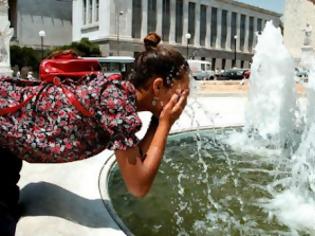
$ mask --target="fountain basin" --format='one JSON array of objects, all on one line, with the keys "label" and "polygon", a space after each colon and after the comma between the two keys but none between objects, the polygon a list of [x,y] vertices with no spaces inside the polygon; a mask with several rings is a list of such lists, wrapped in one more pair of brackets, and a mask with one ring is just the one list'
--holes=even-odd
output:
[{"label": "fountain basin", "polygon": [[231,134],[242,130],[242,127],[227,127],[225,128],[211,128],[174,133],[169,137],[166,152],[153,186],[147,197],[143,199],[137,199],[128,194],[113,156],[104,167],[104,173],[101,177],[100,189],[104,189],[103,196],[110,196],[111,202],[108,202],[107,207],[113,218],[123,231],[128,235],[240,235],[245,233],[249,235],[289,235],[290,231],[286,226],[282,225],[274,218],[268,217],[268,212],[263,208],[264,201],[272,199],[268,188],[282,172],[276,168],[277,163],[273,161],[275,157],[269,158],[256,154],[234,150],[225,142],[225,138]]}]

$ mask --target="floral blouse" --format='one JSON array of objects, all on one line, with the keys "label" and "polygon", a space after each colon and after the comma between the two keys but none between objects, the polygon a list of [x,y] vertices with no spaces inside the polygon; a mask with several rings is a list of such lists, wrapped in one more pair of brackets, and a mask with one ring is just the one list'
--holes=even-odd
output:
[{"label": "floral blouse", "polygon": [[13,78],[0,77],[0,110],[9,107],[19,104],[35,93],[36,95],[18,111],[0,116],[0,147],[7,148],[20,158],[30,162],[68,162],[87,158],[105,149],[118,150],[123,150],[137,145],[138,141],[135,134],[141,127],[141,121],[136,112],[135,88],[130,82],[121,80],[119,75],[113,75],[107,78],[100,74],[96,76],[87,77],[79,81],[63,82],[63,86],[74,93],[80,103],[86,108],[94,111],[93,116],[89,117],[83,114],[71,104],[60,86],[51,84],[25,83]]}]

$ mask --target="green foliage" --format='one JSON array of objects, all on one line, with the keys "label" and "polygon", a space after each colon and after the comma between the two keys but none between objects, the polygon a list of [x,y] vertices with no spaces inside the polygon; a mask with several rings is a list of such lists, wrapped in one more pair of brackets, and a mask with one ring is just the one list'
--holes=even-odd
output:
[{"label": "green foliage", "polygon": [[[39,65],[41,60],[41,50],[36,50],[32,48],[26,47],[22,47],[15,45],[10,46],[11,54],[11,64],[16,70],[20,70],[24,67],[28,67],[28,68],[36,73],[39,69]],[[94,56],[101,56],[101,51],[100,53],[99,45],[88,40],[88,38],[83,38],[78,42],[73,42],[69,45],[60,46],[53,49],[49,51],[44,50],[44,57],[56,51],[61,50],[73,49],[78,55],[85,57]]]},{"label": "green foliage", "polygon": [[14,67],[18,67],[19,71],[22,67],[29,67],[33,69],[31,70],[38,71],[40,61],[40,57],[39,53],[35,50],[31,48],[27,47],[21,47],[16,45],[12,45],[11,47],[10,45],[11,65]]},{"label": "green foliage", "polygon": [[99,45],[88,40],[90,39],[86,38],[83,38],[79,41],[81,42],[73,42],[69,45],[66,45],[59,47],[54,48],[50,53],[52,53],[56,51],[59,51],[71,49],[77,53],[79,55],[83,57],[100,56],[101,56],[101,52],[99,48]]}]

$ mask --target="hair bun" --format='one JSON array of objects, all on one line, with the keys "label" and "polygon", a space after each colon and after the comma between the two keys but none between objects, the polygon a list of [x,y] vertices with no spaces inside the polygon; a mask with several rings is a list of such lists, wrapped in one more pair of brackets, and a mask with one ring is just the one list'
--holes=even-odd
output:
[{"label": "hair bun", "polygon": [[157,34],[153,32],[149,33],[144,39],[144,45],[147,51],[148,50],[149,50],[153,48],[156,48],[159,43],[160,43],[161,39],[161,37]]}]

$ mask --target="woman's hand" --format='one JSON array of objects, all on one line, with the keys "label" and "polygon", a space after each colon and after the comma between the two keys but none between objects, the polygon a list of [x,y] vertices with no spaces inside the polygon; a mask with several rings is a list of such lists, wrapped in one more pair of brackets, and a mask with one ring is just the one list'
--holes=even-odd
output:
[{"label": "woman's hand", "polygon": [[160,114],[159,123],[162,123],[170,126],[168,127],[171,127],[174,123],[180,116],[184,109],[187,103],[187,99],[189,92],[188,90],[184,90],[179,94],[176,93],[172,95],[171,99],[169,101],[164,107],[161,113]]},{"label": "woman's hand", "polygon": [[139,146],[125,150],[117,150],[115,153],[122,175],[129,192],[137,197],[143,197],[148,193],[150,188],[157,173],[165,149],[167,137],[170,129],[174,122],[178,119],[186,105],[187,102],[188,90],[184,90],[180,95],[176,94],[173,95],[170,100],[165,106],[162,111],[158,122],[153,118],[150,127],[144,138],[139,144]]}]

